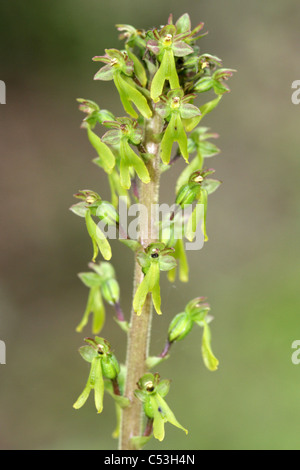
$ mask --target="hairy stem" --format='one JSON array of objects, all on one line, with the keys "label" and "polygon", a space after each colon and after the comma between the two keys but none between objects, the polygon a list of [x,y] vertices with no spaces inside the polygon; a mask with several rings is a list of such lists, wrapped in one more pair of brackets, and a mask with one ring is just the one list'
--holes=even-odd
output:
[{"label": "hairy stem", "polygon": [[[134,391],[137,387],[138,380],[145,374],[146,370],[145,362],[148,357],[152,316],[152,301],[151,294],[148,294],[141,316],[137,316],[133,310],[132,312],[127,351],[127,372],[125,394],[130,400],[131,405],[122,411],[122,422],[119,445],[120,450],[133,450],[134,448],[130,441],[131,437],[142,435],[142,405],[134,396]],[[139,201],[144,209],[140,211],[139,221],[140,227],[140,242],[145,249],[149,244],[158,240],[157,228],[155,223],[157,220],[156,208],[153,206],[158,204],[159,200],[160,166],[160,156],[159,152],[160,146],[158,142],[157,135],[162,131],[162,119],[155,113],[152,118],[147,120],[146,127],[144,146],[148,154],[154,156],[147,162],[147,166],[151,179],[150,183],[146,184],[141,183],[139,191]],[[134,289],[134,295],[144,276],[144,275],[136,259],[135,264]]]}]

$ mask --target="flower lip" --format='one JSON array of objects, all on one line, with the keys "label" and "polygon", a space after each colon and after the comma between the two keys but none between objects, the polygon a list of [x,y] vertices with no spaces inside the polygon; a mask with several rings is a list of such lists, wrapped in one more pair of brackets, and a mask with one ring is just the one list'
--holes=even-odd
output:
[{"label": "flower lip", "polygon": [[163,44],[166,46],[168,46],[172,44],[173,36],[170,34],[166,34],[166,35],[163,40]]},{"label": "flower lip", "polygon": [[153,392],[155,388],[153,382],[151,381],[147,382],[146,381],[145,387],[148,393],[149,392]]}]

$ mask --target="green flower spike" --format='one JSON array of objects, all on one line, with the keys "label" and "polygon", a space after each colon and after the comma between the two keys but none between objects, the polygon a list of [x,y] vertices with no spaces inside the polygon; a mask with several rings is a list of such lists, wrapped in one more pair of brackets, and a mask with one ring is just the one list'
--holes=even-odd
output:
[{"label": "green flower spike", "polygon": [[102,138],[105,143],[112,145],[119,145],[119,150],[121,159],[120,164],[120,182],[123,188],[130,189],[131,185],[131,169],[134,169],[141,181],[147,185],[150,181],[149,173],[145,164],[141,157],[136,154],[130,146],[129,144],[138,146],[141,142],[143,137],[143,132],[138,126],[138,122],[126,117],[124,118],[119,118],[115,121],[108,123],[113,129],[108,131]]},{"label": "green flower spike", "polygon": [[164,164],[167,165],[170,161],[173,143],[178,142],[181,153],[187,163],[189,158],[188,149],[188,141],[182,119],[189,119],[200,115],[201,113],[197,107],[189,103],[196,96],[192,94],[184,96],[184,91],[180,88],[169,91],[168,96],[161,96],[160,101],[156,106],[157,112],[165,119],[169,122],[161,143],[161,157]]},{"label": "green flower spike", "polygon": [[182,430],[188,435],[188,432],[177,420],[174,414],[169,407],[164,399],[169,391],[170,385],[170,381],[168,380],[159,381],[159,374],[155,374],[147,373],[138,381],[138,390],[135,391],[135,395],[143,404],[144,411],[147,418],[153,420],[153,436],[160,441],[164,440],[165,434],[164,426],[167,421],[168,422]]},{"label": "green flower spike", "polygon": [[183,57],[192,53],[193,53],[193,48],[183,41],[186,35],[177,35],[177,29],[175,25],[168,24],[159,31],[155,29],[153,32],[153,39],[148,40],[147,47],[151,52],[157,56],[160,63],[160,66],[152,80],[150,93],[154,102],[158,101],[160,96],[163,92],[165,81],[168,80],[170,84],[171,89],[175,89],[180,87],[179,80],[176,68],[175,57]]},{"label": "green flower spike", "polygon": [[144,252],[140,252],[137,257],[139,263],[145,275],[144,279],[138,287],[133,302],[133,307],[137,315],[141,315],[148,293],[151,293],[153,302],[156,312],[160,315],[162,314],[161,309],[160,282],[160,271],[168,271],[172,269],[176,266],[176,262],[173,256],[170,255],[175,251],[171,248],[166,248],[163,243],[153,243],[148,246]]},{"label": "green flower spike", "polygon": [[130,25],[122,24],[118,24],[116,25],[117,29],[122,33],[118,36],[120,40],[125,40],[126,44],[133,48],[134,47],[136,46],[143,51],[146,47],[146,32],[145,30],[137,29],[134,27]]},{"label": "green flower spike", "polygon": [[107,378],[111,380],[115,380],[120,372],[120,368],[117,359],[110,351],[111,348],[109,343],[105,340],[103,338],[95,337],[95,340],[88,338],[84,340],[90,345],[82,347],[79,351],[84,360],[92,364],[88,380],[84,390],[73,406],[76,409],[80,409],[86,402],[92,390],[94,390],[95,404],[98,414],[102,413],[103,407],[104,385],[104,378]]},{"label": "green flower spike", "polygon": [[132,106],[132,102],[144,117],[149,119],[152,115],[152,112],[145,97],[136,87],[135,83],[131,78],[134,71],[134,62],[129,59],[127,52],[121,52],[115,49],[106,49],[105,52],[106,52],[105,56],[97,56],[92,59],[95,61],[100,61],[107,64],[98,71],[94,78],[96,80],[101,80],[105,81],[114,80],[115,85],[119,93],[121,101],[126,112],[135,119],[138,115]]},{"label": "green flower spike", "polygon": [[90,262],[89,266],[94,272],[79,273],[79,277],[84,284],[90,289],[87,305],[82,319],[76,330],[77,332],[81,332],[88,323],[90,315],[93,314],[93,328],[92,326],[93,335],[99,333],[103,327],[105,320],[105,309],[103,299],[111,305],[115,306],[117,313],[117,320],[120,322],[124,322],[124,317],[119,303],[120,297],[120,290],[119,285],[115,277],[115,272],[113,267],[110,263],[102,262],[98,265]]}]

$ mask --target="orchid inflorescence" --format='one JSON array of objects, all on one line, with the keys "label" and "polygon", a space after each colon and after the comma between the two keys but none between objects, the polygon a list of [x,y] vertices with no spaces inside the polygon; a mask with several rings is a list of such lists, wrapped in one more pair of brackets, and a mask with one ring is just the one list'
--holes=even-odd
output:
[{"label": "orchid inflorescence", "polygon": [[[81,201],[71,207],[72,212],[84,219],[92,243],[93,253],[88,272],[80,273],[79,278],[89,290],[87,305],[82,319],[77,328],[80,333],[87,327],[92,315],[92,335],[99,335],[105,324],[105,302],[115,308],[117,324],[129,335],[132,324],[126,320],[120,304],[120,290],[115,271],[111,264],[112,250],[102,225],[113,226],[122,233],[118,211],[119,196],[125,198],[128,204],[139,201],[139,186],[149,184],[152,178],[151,165],[154,155],[147,144],[147,127],[150,121],[158,117],[161,123],[161,132],[155,135],[155,142],[159,146],[160,174],[164,174],[182,156],[186,164],[176,183],[174,203],[179,208],[191,207],[191,214],[184,222],[184,236],[191,242],[195,237],[197,226],[201,226],[205,241],[207,241],[207,216],[208,198],[222,183],[211,177],[216,171],[204,165],[206,159],[219,154],[220,150],[210,141],[218,137],[206,127],[199,126],[203,118],[214,109],[229,90],[227,82],[235,70],[222,68],[222,60],[215,56],[201,51],[196,41],[204,36],[202,23],[192,30],[189,14],[183,14],[174,25],[172,14],[165,26],[147,31],[128,25],[117,25],[121,40],[125,41],[123,50],[106,49],[104,54],[92,59],[103,64],[93,79],[103,81],[113,81],[127,116],[117,117],[108,110],[102,109],[92,100],[78,99],[80,111],[86,113],[81,127],[86,130],[88,138],[96,153],[93,163],[107,174],[111,193],[110,201],[104,199],[95,191],[88,189],[78,191],[74,196]],[[144,376],[137,377],[135,396],[142,404],[146,423],[145,434],[131,437],[131,445],[137,449],[145,445],[152,436],[161,441],[165,437],[164,424],[168,422],[188,433],[178,422],[165,400],[170,387],[170,380],[160,380],[159,373],[151,374],[151,369],[170,356],[170,349],[173,344],[184,339],[196,324],[202,329],[202,355],[205,366],[212,371],[217,370],[219,363],[211,350],[210,306],[203,297],[197,297],[188,303],[183,311],[171,320],[164,349],[160,355],[147,357]],[[161,224],[158,237],[146,246],[140,240],[122,239],[124,243],[135,252],[136,261],[143,274],[143,280],[136,288],[133,300],[133,310],[136,316],[141,316],[147,298],[151,297],[155,311],[160,315],[167,308],[162,306],[160,280],[161,272],[166,271],[171,282],[175,281],[178,269],[181,282],[187,282],[190,277],[183,236],[176,236],[176,211],[169,218],[172,233],[167,235]],[[104,391],[114,399],[117,413],[117,426],[113,435],[119,437],[122,409],[132,405],[131,400],[125,396],[126,367],[119,363],[108,341],[101,337],[85,338],[86,345],[79,349],[82,358],[92,366],[84,390],[75,403],[74,409],[82,408],[93,390],[97,412],[102,413]],[[205,94],[210,97],[206,102],[197,102]],[[97,134],[101,125],[105,129],[102,137]],[[105,261],[96,262],[100,253]]]}]

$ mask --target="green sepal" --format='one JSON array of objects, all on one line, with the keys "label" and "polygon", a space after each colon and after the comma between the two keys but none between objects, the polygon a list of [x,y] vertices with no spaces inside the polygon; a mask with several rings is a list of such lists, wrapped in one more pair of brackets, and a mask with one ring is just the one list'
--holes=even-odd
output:
[{"label": "green sepal", "polygon": [[88,125],[87,130],[87,131],[90,142],[97,152],[100,160],[100,164],[105,171],[106,173],[110,174],[112,171],[115,165],[115,157],[114,155],[108,146],[102,142],[100,138],[93,132],[89,126]]},{"label": "green sepal", "polygon": [[75,204],[70,207],[70,210],[76,215],[80,217],[85,218],[86,213],[89,209],[87,207],[85,202],[83,201],[80,202]]},{"label": "green sepal", "polygon": [[79,352],[81,356],[86,362],[91,363],[93,363],[92,362],[94,358],[98,357],[98,355],[96,351],[90,346],[83,346],[79,348]]},{"label": "green sepal", "polygon": [[160,66],[153,79],[151,85],[150,94],[151,92],[151,97],[154,102],[158,102],[159,98],[162,94],[165,82],[167,80],[169,81],[171,89],[179,88],[180,86],[179,80],[176,68],[175,60],[173,52],[171,49],[165,49],[163,57]]},{"label": "green sepal", "polygon": [[87,211],[85,216],[87,229],[90,236],[92,240],[93,246],[93,256],[92,261],[93,259],[94,263],[98,255],[99,250],[105,260],[110,260],[112,256],[111,248],[109,242],[105,236],[96,224],[92,218],[90,211]]},{"label": "green sepal", "polygon": [[171,383],[171,380],[165,379],[160,381],[159,382],[156,387],[156,391],[160,396],[164,398],[169,392]]},{"label": "green sepal", "polygon": [[79,273],[78,276],[83,283],[83,284],[89,288],[98,287],[101,285],[102,281],[100,277],[97,273],[85,272],[87,273]]}]

